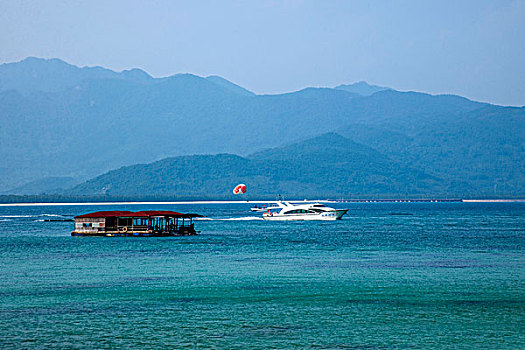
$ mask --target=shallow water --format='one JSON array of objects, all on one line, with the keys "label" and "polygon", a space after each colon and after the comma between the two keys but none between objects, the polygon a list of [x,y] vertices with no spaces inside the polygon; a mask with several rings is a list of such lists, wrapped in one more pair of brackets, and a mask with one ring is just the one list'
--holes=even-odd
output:
[{"label": "shallow water", "polygon": [[[525,203],[350,203],[340,206],[351,208],[343,220],[336,222],[265,222],[249,212],[249,204],[76,206],[0,207],[0,344],[2,348],[40,348],[54,347],[105,348],[166,347],[262,349],[271,348],[360,349],[435,348],[525,348],[525,280]],[[43,220],[67,218],[86,212],[111,209],[120,210],[162,209],[205,214],[208,219],[195,222],[200,235],[192,237],[140,238],[70,237],[73,222],[47,222]]]}]

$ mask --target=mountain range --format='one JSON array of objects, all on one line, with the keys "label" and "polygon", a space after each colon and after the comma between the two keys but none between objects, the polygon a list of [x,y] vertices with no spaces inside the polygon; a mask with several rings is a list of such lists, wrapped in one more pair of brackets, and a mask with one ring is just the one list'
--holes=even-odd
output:
[{"label": "mountain range", "polygon": [[249,197],[262,197],[283,193],[289,196],[302,196],[311,197],[324,196],[335,197],[367,194],[373,196],[392,196],[399,193],[415,195],[421,195],[430,191],[438,192],[442,185],[441,181],[416,169],[411,169],[393,161],[369,147],[354,142],[334,133],[328,133],[304,141],[255,153],[246,157],[229,154],[183,156],[168,158],[153,163],[128,166],[109,172],[76,186],[66,193],[76,196],[88,193],[96,195],[135,197],[147,195],[160,197],[165,195],[172,196],[207,198],[225,198],[232,197],[232,185],[241,182],[249,184]]},{"label": "mountain range", "polygon": [[[201,77],[190,74],[178,74],[163,78],[154,78],[138,69],[116,72],[100,67],[76,67],[58,59],[28,58],[19,62],[0,65],[0,180],[0,193],[54,192],[84,194],[107,192],[137,194],[147,191],[160,194],[176,193],[185,194],[196,193],[199,184],[214,196],[244,178],[254,194],[269,194],[277,191],[308,195],[397,195],[494,196],[525,196],[525,108],[499,106],[473,101],[454,95],[432,95],[415,92],[402,92],[361,82],[332,88],[308,88],[295,92],[273,95],[259,95],[218,76]],[[212,169],[217,169],[216,184],[208,183]],[[329,180],[336,173],[332,184],[324,186],[315,179]],[[237,165],[225,173],[228,161]],[[340,154],[344,158],[330,157],[332,153]]]}]

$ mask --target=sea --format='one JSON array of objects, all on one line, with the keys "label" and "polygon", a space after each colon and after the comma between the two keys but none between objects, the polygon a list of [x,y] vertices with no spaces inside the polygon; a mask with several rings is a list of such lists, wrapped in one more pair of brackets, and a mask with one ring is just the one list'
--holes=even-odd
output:
[{"label": "sea", "polygon": [[[250,212],[251,203],[178,203],[150,204],[0,206],[0,349],[94,348],[211,349],[525,349],[525,203],[337,203],[332,206],[350,209],[341,221],[329,222],[269,222]],[[196,222],[197,236],[177,237],[71,237],[73,216],[100,210],[161,210],[198,213],[207,216]]]}]

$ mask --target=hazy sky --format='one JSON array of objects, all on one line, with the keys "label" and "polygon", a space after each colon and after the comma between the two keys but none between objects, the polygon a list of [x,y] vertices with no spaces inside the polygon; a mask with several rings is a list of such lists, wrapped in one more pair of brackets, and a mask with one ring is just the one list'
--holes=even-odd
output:
[{"label": "hazy sky", "polygon": [[113,1],[47,1],[0,0],[0,63],[17,61],[29,56],[50,58],[57,57],[76,65],[98,65],[117,70],[139,67],[156,77],[186,72],[202,75],[217,74],[258,93],[275,93],[296,90],[308,86],[330,86],[362,80],[403,90],[458,94],[477,100],[509,105],[525,105],[525,0],[420,1],[270,1],[135,1],[131,0]]}]

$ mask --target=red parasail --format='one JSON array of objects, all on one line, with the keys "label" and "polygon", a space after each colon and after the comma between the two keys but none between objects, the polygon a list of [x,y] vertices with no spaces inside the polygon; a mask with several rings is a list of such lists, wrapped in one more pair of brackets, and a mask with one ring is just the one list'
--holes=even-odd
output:
[{"label": "red parasail", "polygon": [[247,186],[244,184],[238,184],[233,190],[233,194],[243,194],[247,192]]}]

